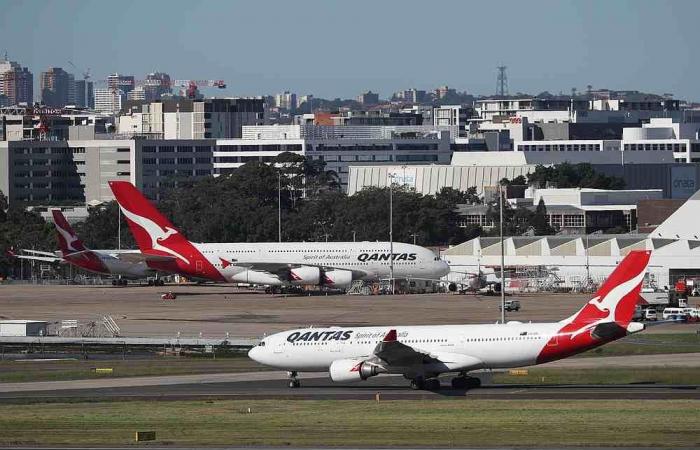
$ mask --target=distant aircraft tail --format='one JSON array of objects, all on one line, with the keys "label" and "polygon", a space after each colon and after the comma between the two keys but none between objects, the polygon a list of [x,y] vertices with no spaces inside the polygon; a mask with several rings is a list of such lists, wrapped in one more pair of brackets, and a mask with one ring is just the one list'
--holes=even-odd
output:
[{"label": "distant aircraft tail", "polygon": [[87,250],[82,241],[78,237],[62,213],[59,209],[53,209],[52,214],[54,221],[59,248],[64,256],[64,257],[78,252],[84,252]]},{"label": "distant aircraft tail", "polygon": [[106,274],[111,273],[96,253],[86,248],[83,243],[78,237],[59,209],[52,209],[52,215],[54,220],[59,248],[62,254],[63,259],[74,265],[89,271],[102,274]]},{"label": "distant aircraft tail", "polygon": [[200,277],[222,281],[222,277],[218,271],[185,236],[176,229],[173,224],[154,207],[130,182],[122,181],[110,181],[109,185],[117,200],[138,246],[142,253],[149,255],[168,256],[173,259],[169,262],[157,263],[149,262],[149,266],[157,269],[181,273],[190,276]]}]

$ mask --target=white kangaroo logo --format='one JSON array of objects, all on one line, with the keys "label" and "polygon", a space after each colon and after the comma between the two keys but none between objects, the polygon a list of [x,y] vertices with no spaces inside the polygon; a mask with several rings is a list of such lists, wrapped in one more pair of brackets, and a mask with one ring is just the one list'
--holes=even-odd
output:
[{"label": "white kangaroo logo", "polygon": [[79,250],[74,247],[73,244],[74,242],[78,241],[78,237],[72,234],[66,230],[61,227],[58,223],[55,223],[56,229],[57,231],[63,238],[65,240],[67,249],[73,252],[78,252]]},{"label": "white kangaroo logo", "polygon": [[147,232],[152,241],[151,246],[154,250],[159,250],[172,255],[183,261],[189,265],[190,263],[188,259],[171,249],[160,244],[164,240],[173,235],[178,234],[178,231],[170,227],[166,226],[165,229],[150,219],[137,215],[120,206],[121,209],[128,219],[137,224]]},{"label": "white kangaroo logo", "polygon": [[[570,339],[572,339],[584,332],[593,328],[599,324],[613,321],[616,307],[623,297],[629,293],[633,289],[642,282],[647,268],[643,267],[640,273],[631,279],[616,286],[608,292],[602,300],[597,296],[590,300],[588,304],[592,305],[600,311],[606,313],[606,316],[593,322],[572,334]],[[576,317],[571,317],[572,321]]]}]

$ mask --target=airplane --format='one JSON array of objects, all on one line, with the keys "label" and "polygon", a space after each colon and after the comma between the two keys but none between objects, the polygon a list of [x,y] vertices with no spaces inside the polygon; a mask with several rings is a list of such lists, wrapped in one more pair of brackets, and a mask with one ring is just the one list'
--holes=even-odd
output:
[{"label": "airplane", "polygon": [[[146,263],[147,259],[159,259],[158,257],[144,256],[137,250],[88,250],[64,217],[60,210],[54,209],[52,213],[56,230],[57,239],[60,251],[54,253],[23,249],[22,251],[30,254],[12,254],[15,258],[49,262],[54,263],[66,263],[94,273],[116,277],[113,281],[112,285],[125,285],[128,279],[142,279],[155,275],[156,271],[150,268]],[[163,280],[158,279],[148,281],[158,285],[163,285]]]},{"label": "airplane", "polygon": [[155,261],[148,260],[148,265],[154,269],[181,274],[194,279],[206,279],[221,282],[235,282],[274,286],[295,286],[312,285],[343,289],[349,287],[354,280],[375,280],[390,277],[390,266],[393,259],[394,279],[432,279],[437,281],[449,272],[449,266],[431,251],[419,246],[402,243],[393,243],[393,253],[389,242],[325,242],[243,243],[192,243],[128,181],[109,181],[110,186],[142,253],[162,259]]},{"label": "airplane", "polygon": [[299,387],[298,372],[327,371],[334,382],[351,382],[364,380],[380,374],[400,374],[409,380],[413,389],[440,389],[439,375],[445,373],[457,373],[451,384],[454,389],[466,389],[481,386],[480,378],[467,375],[471,370],[511,368],[540,364],[568,357],[643,330],[645,325],[632,320],[650,257],[651,251],[631,251],[620,263],[588,303],[570,317],[554,323],[532,323],[512,322],[492,324],[461,325],[306,328],[290,330],[265,337],[249,351],[248,356],[255,361],[264,365],[289,371],[289,388]]}]

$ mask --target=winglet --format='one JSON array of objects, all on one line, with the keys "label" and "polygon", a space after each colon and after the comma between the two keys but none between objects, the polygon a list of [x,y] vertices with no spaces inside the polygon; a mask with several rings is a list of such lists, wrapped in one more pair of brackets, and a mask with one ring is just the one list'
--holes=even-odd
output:
[{"label": "winglet", "polygon": [[391,329],[386,335],[383,339],[383,342],[387,343],[390,342],[395,342],[397,339],[397,334],[396,329]]}]

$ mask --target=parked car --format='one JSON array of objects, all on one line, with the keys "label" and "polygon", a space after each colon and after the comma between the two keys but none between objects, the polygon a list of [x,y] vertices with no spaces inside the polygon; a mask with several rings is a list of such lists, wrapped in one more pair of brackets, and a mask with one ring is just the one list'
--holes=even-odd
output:
[{"label": "parked car", "polygon": [[652,308],[649,308],[644,310],[643,316],[643,320],[648,321],[657,321],[658,319],[658,313],[656,309]]},{"label": "parked car", "polygon": [[[505,311],[516,311],[516,312],[520,310],[521,306],[520,302],[517,300],[506,300],[505,303]],[[499,304],[499,310],[501,310],[501,306]]]}]

